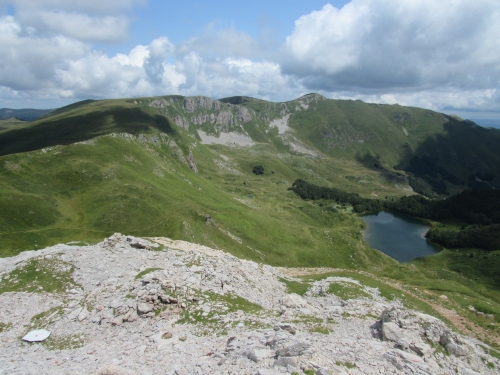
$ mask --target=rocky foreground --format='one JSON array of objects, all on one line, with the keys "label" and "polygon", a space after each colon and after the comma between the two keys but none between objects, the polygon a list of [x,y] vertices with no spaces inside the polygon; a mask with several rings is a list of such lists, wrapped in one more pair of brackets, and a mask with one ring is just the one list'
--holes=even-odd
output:
[{"label": "rocky foreground", "polygon": [[[304,296],[287,292],[284,277],[276,268],[240,259],[220,251],[184,242],[165,239],[147,240],[116,234],[94,246],[59,245],[35,252],[25,252],[13,258],[0,258],[0,374],[240,374],[499,374],[500,361],[488,354],[490,347],[478,341],[460,336],[435,317],[406,309],[399,301],[387,301],[376,288],[369,288],[352,279],[332,276],[312,283]],[[43,342],[29,343],[21,339],[27,332],[41,328],[51,331],[50,337]],[[358,295],[344,301],[335,294],[334,290],[348,290]]]}]

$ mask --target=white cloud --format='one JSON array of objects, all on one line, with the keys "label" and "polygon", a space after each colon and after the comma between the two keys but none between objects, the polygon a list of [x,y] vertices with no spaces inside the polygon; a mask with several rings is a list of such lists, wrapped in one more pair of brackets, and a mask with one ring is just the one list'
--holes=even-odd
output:
[{"label": "white cloud", "polygon": [[87,0],[83,1],[77,0],[1,0],[0,4],[10,4],[15,7],[17,12],[48,10],[52,11],[52,10],[56,9],[69,12],[79,12],[89,14],[100,15],[121,14],[125,11],[131,10],[133,5],[138,4],[143,4],[147,2],[147,0],[108,0],[104,1],[100,0]]},{"label": "white cloud", "polygon": [[57,33],[78,40],[87,42],[116,43],[125,40],[127,36],[128,22],[127,18],[122,16],[114,17],[110,16],[100,17],[92,17],[86,14],[44,11],[36,13],[36,18],[30,23],[31,27],[36,24],[39,31],[46,30],[51,33]]},{"label": "white cloud", "polygon": [[487,90],[498,87],[500,79],[500,2],[493,0],[444,0],[437,2],[433,0],[407,1],[395,0],[354,0],[339,10],[328,4],[319,11],[306,15],[297,20],[292,34],[287,39],[284,47],[283,72],[301,77],[308,88],[330,91],[357,90],[363,93],[411,90],[416,91],[427,91],[433,88],[451,87],[466,90]]},{"label": "white cloud", "polygon": [[257,40],[234,28],[219,30],[209,24],[201,34],[174,46],[167,37],[160,37],[113,56],[94,50],[92,42],[115,43],[127,38],[129,10],[142,1],[128,0],[86,1],[52,0],[0,0],[0,4],[14,4],[16,15],[0,17],[0,98],[23,101],[34,99],[53,101],[57,98],[108,98],[173,94],[210,96],[214,98],[237,95],[247,95],[277,101],[289,100],[314,90],[328,97],[360,99],[371,102],[420,106],[440,111],[449,108],[466,108],[491,111],[500,109],[500,3],[496,0],[423,0],[415,1],[393,0],[353,0],[340,10],[328,5],[297,20],[293,31],[279,50],[265,41]]}]

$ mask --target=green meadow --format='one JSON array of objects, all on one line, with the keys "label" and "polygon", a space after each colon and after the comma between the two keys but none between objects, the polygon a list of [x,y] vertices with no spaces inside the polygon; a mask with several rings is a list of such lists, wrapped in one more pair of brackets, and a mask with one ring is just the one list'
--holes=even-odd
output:
[{"label": "green meadow", "polygon": [[[466,188],[468,179],[467,158],[474,157],[498,175],[500,168],[499,131],[477,129],[468,123],[423,109],[369,104],[357,101],[310,100],[307,105],[299,101],[285,103],[291,115],[288,123],[297,141],[309,148],[315,156],[294,151],[293,140],[280,136],[276,128],[268,128],[269,121],[280,118],[281,105],[242,97],[225,99],[235,117],[240,103],[250,110],[252,121],[232,123],[226,131],[243,131],[254,140],[253,146],[203,145],[190,118],[203,113],[200,109],[187,113],[182,105],[183,97],[166,97],[170,104],[157,108],[150,105],[154,98],[81,102],[55,111],[30,124],[12,124],[0,133],[0,256],[4,257],[61,243],[96,243],[116,232],[143,237],[166,237],[198,243],[229,252],[239,257],[276,266],[341,268],[345,274],[399,298],[405,293],[391,288],[390,281],[398,282],[417,297],[407,296],[416,307],[433,312],[432,304],[440,304],[457,312],[489,334],[489,342],[498,344],[500,312],[500,251],[445,250],[437,255],[402,264],[367,246],[363,238],[364,224],[349,206],[330,201],[304,201],[288,188],[299,178],[315,184],[357,193],[366,198],[392,200],[412,193],[405,170],[415,155],[430,154],[445,172],[437,168],[436,177],[426,177],[425,170],[413,175],[430,189],[439,180],[450,193]],[[297,281],[287,281],[288,287],[302,294],[308,287]],[[198,127],[216,135],[222,131],[215,122]],[[185,130],[174,122],[174,116],[183,116],[190,124]],[[265,174],[255,175],[251,170],[260,164]],[[449,173],[462,180],[462,184],[450,183]],[[197,173],[189,166],[190,153],[196,164]],[[337,290],[347,296],[355,291]]]}]

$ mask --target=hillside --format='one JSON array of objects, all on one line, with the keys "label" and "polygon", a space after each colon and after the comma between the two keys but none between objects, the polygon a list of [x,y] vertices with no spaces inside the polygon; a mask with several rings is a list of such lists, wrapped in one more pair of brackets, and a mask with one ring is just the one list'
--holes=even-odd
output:
[{"label": "hillside", "polygon": [[[374,105],[361,102],[328,100],[314,93],[286,103],[273,103],[246,97],[232,97],[217,101],[204,97],[173,96],[119,100],[85,101],[61,108],[23,127],[0,132],[0,257],[14,256],[25,250],[39,249],[60,243],[82,245],[96,243],[116,232],[145,237],[169,237],[223,250],[240,258],[281,267],[328,267],[364,271],[410,285],[434,301],[446,295],[448,307],[473,323],[461,327],[470,336],[481,330],[481,336],[491,344],[500,333],[500,287],[498,280],[500,253],[498,249],[486,253],[476,249],[444,250],[437,255],[402,264],[367,246],[363,238],[364,223],[355,214],[351,205],[322,200],[304,200],[288,189],[298,179],[365,198],[393,201],[400,197],[415,194],[411,187],[428,195],[458,192],[474,184],[491,188],[497,185],[499,166],[498,130],[486,129],[427,110],[397,106]],[[260,165],[265,173],[257,175],[251,171]]]},{"label": "hillside", "polygon": [[[394,374],[497,374],[500,366],[500,354],[481,340],[465,337],[443,320],[454,315],[444,302],[427,304],[410,290],[378,279],[375,275],[341,271],[316,274],[312,268],[305,277],[299,277],[300,270],[275,268],[239,259],[224,252],[187,242],[158,238],[148,240],[116,234],[93,246],[59,245],[35,252],[27,252],[13,258],[0,259],[0,270],[3,280],[0,290],[0,303],[8,308],[0,310],[0,362],[5,373],[42,374],[80,373],[101,375],[154,374],[279,374],[354,375],[379,373]],[[46,329],[51,335],[42,342],[30,343],[19,340],[31,330]]]}]

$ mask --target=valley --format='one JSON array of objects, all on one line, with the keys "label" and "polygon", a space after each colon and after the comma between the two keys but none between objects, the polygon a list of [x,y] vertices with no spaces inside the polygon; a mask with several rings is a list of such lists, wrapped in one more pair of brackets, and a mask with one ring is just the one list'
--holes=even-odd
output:
[{"label": "valley", "polygon": [[[410,292],[416,296],[410,307],[447,319],[438,310],[456,311],[458,323],[454,326],[463,333],[480,338],[499,351],[500,321],[500,249],[482,250],[475,248],[445,249],[436,255],[401,263],[368,246],[362,237],[365,227],[352,204],[328,199],[303,199],[289,188],[298,180],[352,194],[371,201],[390,202],[419,193],[428,198],[444,198],[473,187],[500,188],[500,130],[481,128],[473,123],[423,109],[327,99],[317,94],[309,94],[290,102],[273,103],[246,97],[232,97],[218,101],[203,97],[174,96],[81,102],[56,110],[30,123],[0,131],[0,257],[10,257],[62,243],[82,247],[99,243],[117,232],[136,237],[166,237],[206,246],[229,253],[241,259],[278,267],[331,268],[339,270],[335,276],[361,278],[364,283],[382,289],[391,283],[402,288],[400,299]],[[448,224],[447,229],[462,225],[456,222],[432,221],[433,229]],[[252,173],[255,166],[263,166],[263,174]]]}]

